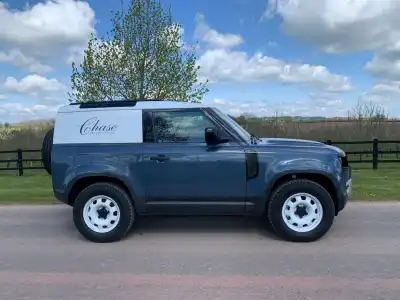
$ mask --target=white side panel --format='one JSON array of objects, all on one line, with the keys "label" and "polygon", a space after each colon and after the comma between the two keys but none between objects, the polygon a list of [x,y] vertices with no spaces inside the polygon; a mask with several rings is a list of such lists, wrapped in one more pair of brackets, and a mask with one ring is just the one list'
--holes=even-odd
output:
[{"label": "white side panel", "polygon": [[142,143],[142,110],[121,110],[115,109],[106,111],[96,110],[87,111],[83,109],[78,112],[62,113],[57,113],[53,142],[55,144],[72,144],[81,143],[85,144],[102,143]]}]

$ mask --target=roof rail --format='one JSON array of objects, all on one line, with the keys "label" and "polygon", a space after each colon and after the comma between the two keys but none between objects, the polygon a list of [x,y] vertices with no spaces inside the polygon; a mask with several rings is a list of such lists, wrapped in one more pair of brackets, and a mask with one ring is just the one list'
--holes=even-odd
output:
[{"label": "roof rail", "polygon": [[131,107],[136,106],[137,102],[156,101],[164,101],[166,100],[156,99],[147,100],[122,100],[110,101],[92,102],[72,103],[68,104],[71,105],[79,105],[79,108],[98,108],[119,107]]}]

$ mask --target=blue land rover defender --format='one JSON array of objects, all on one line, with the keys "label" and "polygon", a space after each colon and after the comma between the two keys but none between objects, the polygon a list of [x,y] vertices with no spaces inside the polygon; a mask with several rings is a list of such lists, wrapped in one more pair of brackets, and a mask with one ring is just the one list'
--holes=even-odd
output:
[{"label": "blue land rover defender", "polygon": [[57,199],[73,207],[73,220],[78,231],[87,239],[94,242],[112,242],[122,239],[134,225],[137,216],[154,215],[227,215],[264,216],[276,233],[285,240],[300,242],[309,242],[319,239],[329,231],[335,217],[345,207],[352,185],[351,171],[346,155],[341,149],[315,141],[272,138],[258,138],[249,133],[231,118],[216,108],[196,103],[186,103],[171,101],[115,101],[116,102],[77,103],[61,107],[57,114],[54,129],[48,132],[43,142],[43,160],[46,170],[51,174],[54,193]]}]

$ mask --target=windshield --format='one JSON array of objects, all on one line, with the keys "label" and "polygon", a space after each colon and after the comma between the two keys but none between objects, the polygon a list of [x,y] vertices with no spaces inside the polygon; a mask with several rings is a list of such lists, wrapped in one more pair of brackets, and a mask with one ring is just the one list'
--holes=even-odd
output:
[{"label": "windshield", "polygon": [[217,108],[212,108],[213,111],[222,119],[226,122],[230,124],[238,133],[238,134],[246,140],[250,140],[251,138],[251,134],[250,134],[241,126],[231,118],[227,115],[225,114]]}]

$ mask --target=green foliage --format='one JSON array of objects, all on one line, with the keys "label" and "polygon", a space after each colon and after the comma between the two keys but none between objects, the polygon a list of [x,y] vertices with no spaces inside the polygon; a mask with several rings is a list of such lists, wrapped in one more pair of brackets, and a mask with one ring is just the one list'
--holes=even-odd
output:
[{"label": "green foliage", "polygon": [[[36,123],[38,124],[23,123],[5,126],[0,126],[0,151],[7,150],[15,150],[19,148],[24,149],[41,149],[44,135],[54,126],[53,120],[49,120],[51,121]],[[5,159],[9,159],[9,157],[2,157]],[[1,156],[0,160],[2,160]]]},{"label": "green foliage", "polygon": [[162,7],[159,0],[131,0],[127,9],[115,12],[111,20],[112,24],[111,36],[106,42],[92,35],[88,43],[83,62],[79,69],[73,63],[71,81],[73,91],[70,95],[70,101],[77,102],[126,100],[167,99],[178,101],[199,102],[208,91],[207,82],[200,83],[197,76],[199,68],[196,64],[195,47],[183,45],[180,36],[181,26],[173,22],[170,11],[165,11]]}]

